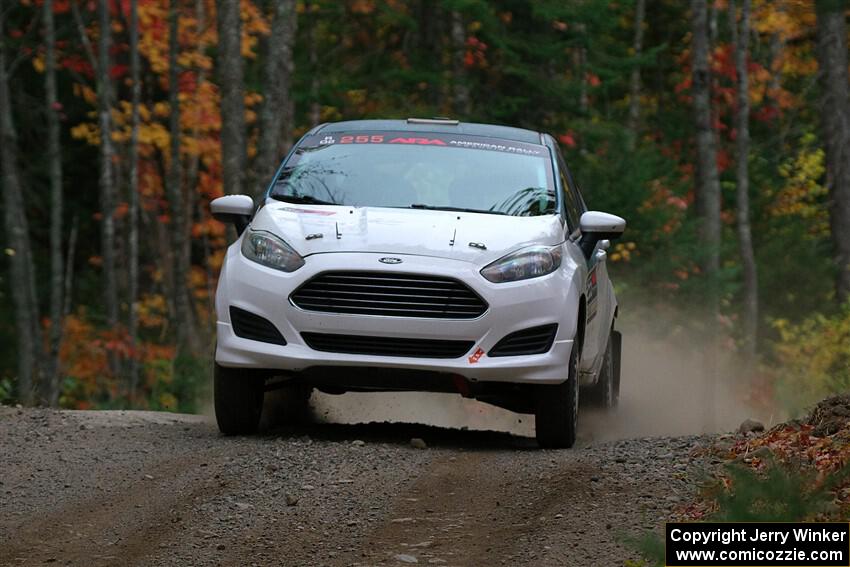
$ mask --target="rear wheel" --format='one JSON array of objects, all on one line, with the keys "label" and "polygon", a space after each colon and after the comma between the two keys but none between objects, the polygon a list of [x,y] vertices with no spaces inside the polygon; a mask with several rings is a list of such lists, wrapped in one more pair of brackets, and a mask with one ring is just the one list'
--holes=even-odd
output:
[{"label": "rear wheel", "polygon": [[576,438],[579,394],[578,379],[578,346],[574,343],[569,363],[568,379],[563,384],[538,386],[536,403],[535,420],[536,437],[540,448],[569,448],[574,445]]},{"label": "rear wheel", "polygon": [[214,367],[214,404],[217,423],[221,432],[226,435],[249,435],[257,432],[263,405],[264,393],[264,378],[248,370],[222,367],[216,363]]}]

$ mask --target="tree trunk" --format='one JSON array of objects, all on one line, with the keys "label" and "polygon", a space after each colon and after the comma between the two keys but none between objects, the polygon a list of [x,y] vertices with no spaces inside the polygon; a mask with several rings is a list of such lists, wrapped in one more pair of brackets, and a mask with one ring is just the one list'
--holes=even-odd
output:
[{"label": "tree trunk", "polygon": [[850,300],[850,95],[848,83],[848,48],[845,15],[847,4],[846,0],[817,0],[817,55],[821,88],[821,102],[822,132],[825,149],[827,180],[829,195],[830,228],[835,250],[835,259],[838,271],[836,286],[838,301],[843,302]]},{"label": "tree trunk", "polygon": [[78,230],[79,218],[76,214],[73,219],[68,241],[67,259],[65,263],[66,269],[64,276],[64,282],[63,286],[64,292],[64,298],[62,312],[63,318],[67,318],[71,311],[74,268],[74,263]]},{"label": "tree trunk", "polygon": [[[200,163],[200,156],[197,152],[190,158],[187,175],[187,181],[184,185],[186,198],[184,205],[185,212],[186,246],[191,244],[192,223],[195,216],[203,221],[205,217],[203,204],[197,197],[196,190],[198,186]],[[201,333],[201,327],[197,317],[193,318],[193,327],[198,345],[202,347],[210,342],[206,339],[214,335],[214,309],[208,307],[208,314],[212,325],[205,329],[206,333]],[[207,26],[205,0],[195,0],[195,17],[196,33],[200,39]],[[214,291],[210,291],[214,279],[209,266],[208,241],[207,233],[203,231],[204,266],[207,276],[208,306],[214,295]],[[207,70],[201,67],[196,67],[195,72],[197,78],[196,85],[197,93],[201,92],[207,80]],[[207,47],[204,41],[198,41],[195,46],[199,60],[203,56]],[[195,119],[192,131],[192,138],[197,140],[200,134],[199,121]],[[193,316],[197,315],[196,306],[190,295],[189,301],[192,308]],[[188,247],[184,252],[188,259],[190,251]]]},{"label": "tree trunk", "polygon": [[[111,104],[110,54],[111,42],[111,22],[108,0],[99,0],[99,21],[100,35],[98,43],[98,65],[97,72],[98,112],[100,132],[100,173],[99,182],[101,215],[101,239],[106,315],[107,324],[110,330],[116,330],[118,323],[118,303],[115,258],[115,193],[113,171],[113,159],[114,153],[112,137]],[[117,371],[117,363],[113,356],[111,362],[112,370]]]},{"label": "tree trunk", "polygon": [[[641,73],[639,65],[635,65],[631,71],[628,119],[628,128],[631,134],[630,143],[632,150],[635,147],[638,136],[640,113]],[[636,0],[634,30],[634,38],[633,43],[634,57],[638,58],[642,55],[643,39],[643,30],[645,15],[645,0]]]},{"label": "tree trunk", "polygon": [[238,194],[243,192],[244,171],[246,162],[246,148],[243,59],[241,53],[241,28],[240,3],[232,0],[216,0],[219,43],[218,71],[221,88],[221,116],[222,120],[221,133],[223,181],[225,194]]},{"label": "tree trunk", "polygon": [[742,0],[740,20],[740,32],[736,32],[735,19],[736,3],[732,0],[729,5],[731,29],[735,46],[735,59],[737,80],[736,146],[737,228],[743,275],[743,308],[742,319],[743,341],[743,353],[748,364],[753,364],[757,341],[758,319],[758,285],[757,270],[751,233],[748,158],[750,146],[749,125],[750,112],[748,70],[750,23],[750,0]]},{"label": "tree trunk", "polygon": [[462,14],[454,9],[451,13],[451,28],[452,64],[452,107],[455,114],[454,118],[462,120],[468,119],[471,110],[470,97],[465,66],[466,38],[466,31]]},{"label": "tree trunk", "polygon": [[297,14],[295,8],[295,0],[277,0],[274,4],[274,13],[265,65],[265,73],[263,89],[264,102],[260,113],[260,133],[258,166],[255,170],[257,177],[256,192],[261,193],[276,170],[285,152],[292,143],[294,107],[291,95],[291,88],[294,71],[293,47],[297,30]]},{"label": "tree trunk", "polygon": [[[415,18],[415,26],[411,31],[411,40],[405,55],[413,67],[442,78],[429,82],[422,95],[422,102],[436,109],[441,109],[440,114],[451,115],[458,112],[468,112],[468,103],[466,110],[455,108],[454,103],[456,89],[460,89],[460,98],[469,99],[466,73],[463,64],[465,50],[466,33],[462,14],[447,7],[439,0],[419,0],[408,3],[411,16]],[[443,41],[443,23],[448,24],[448,40],[450,48],[451,81],[444,81],[442,77],[444,73],[442,57],[444,50]]]},{"label": "tree trunk", "polygon": [[188,272],[190,268],[190,257],[187,245],[186,218],[182,186],[181,137],[179,90],[179,72],[177,60],[179,49],[179,11],[175,0],[172,0],[169,15],[169,103],[170,161],[166,182],[166,187],[170,212],[170,244],[173,263],[173,300],[176,318],[177,352],[197,354],[196,339],[188,279]]},{"label": "tree trunk", "polygon": [[129,202],[128,221],[129,225],[128,294],[129,311],[128,332],[130,345],[132,353],[129,361],[128,376],[128,401],[132,405],[136,397],[139,375],[139,362],[137,350],[138,342],[139,259],[139,173],[138,169],[139,159],[138,141],[140,124],[141,75],[139,49],[138,45],[139,39],[138,0],[130,0],[130,24],[129,37],[131,88],[131,133],[129,153]]},{"label": "tree trunk", "polygon": [[718,32],[718,20],[719,12],[717,2],[711,0],[708,9],[708,41],[710,46],[717,44]]},{"label": "tree trunk", "polygon": [[[783,74],[781,55],[786,46],[786,41],[784,35],[778,32],[773,32],[770,37],[769,50],[769,63],[768,68],[771,74],[770,79],[770,89],[776,92],[781,87]],[[779,3],[773,8],[780,14],[785,12],[785,3]]]},{"label": "tree trunk", "polygon": [[44,0],[43,13],[45,33],[45,84],[47,127],[47,147],[51,202],[50,241],[51,274],[50,279],[50,319],[51,323],[48,364],[44,382],[43,398],[50,407],[56,407],[58,403],[60,384],[59,352],[63,331],[63,280],[64,274],[62,245],[63,241],[63,204],[62,159],[60,141],[60,107],[58,102],[55,71],[56,67],[53,0]]},{"label": "tree trunk", "polygon": [[316,31],[318,24],[318,18],[313,8],[314,4],[310,2],[305,6],[309,14],[307,20],[308,24],[307,31],[308,56],[310,77],[310,105],[309,114],[311,127],[316,127],[321,119],[321,107],[319,99],[319,84],[318,51],[316,46],[317,40],[317,35]]},{"label": "tree trunk", "polygon": [[[38,319],[38,306],[35,294],[35,279],[27,216],[23,198],[20,173],[18,166],[18,142],[11,105],[5,46],[0,42],[0,165],[2,169],[3,203],[6,244],[10,251],[6,254],[10,263],[10,285],[14,307],[18,357],[18,394],[21,404],[30,405],[34,402],[34,386],[38,383],[39,365],[41,358],[41,336]],[[5,37],[4,12],[6,7],[0,0],[0,36]]]},{"label": "tree trunk", "polygon": [[[780,103],[777,97],[780,89],[783,83],[783,62],[781,56],[786,47],[786,41],[781,33],[775,32],[771,34],[769,45],[769,63],[767,67],[770,72],[769,92],[774,100],[773,104],[778,106]],[[786,144],[787,127],[781,127],[776,133],[777,140],[775,144],[775,148],[784,148]],[[777,11],[782,12],[784,8],[785,4],[779,4],[776,8]]]},{"label": "tree trunk", "polygon": [[703,270],[707,277],[708,290],[707,297],[706,342],[703,363],[707,376],[702,382],[703,412],[703,426],[707,432],[715,429],[715,399],[717,376],[717,318],[719,307],[719,294],[717,278],[719,267],[719,253],[721,233],[720,202],[721,194],[716,159],[715,135],[712,126],[710,87],[708,26],[706,0],[691,0],[692,34],[691,56],[692,60],[692,91],[696,145],[696,199],[698,219],[698,238],[701,248]]},{"label": "tree trunk", "polygon": [[719,267],[719,252],[721,236],[721,194],[717,167],[715,134],[712,125],[710,89],[709,51],[706,0],[691,0],[692,14],[692,90],[694,117],[696,133],[696,191],[697,213],[699,217],[699,239],[704,255],[702,264],[704,271],[709,278],[715,278]]},{"label": "tree trunk", "polygon": [[[578,23],[575,27],[576,33],[581,39],[581,46],[574,49],[574,64],[579,80],[579,98],[578,102],[579,110],[582,116],[586,116],[589,110],[589,98],[587,80],[587,50],[585,46],[587,41],[586,34],[587,29],[585,23]],[[581,142],[583,150],[584,142]],[[583,140],[584,136],[579,139]]]}]

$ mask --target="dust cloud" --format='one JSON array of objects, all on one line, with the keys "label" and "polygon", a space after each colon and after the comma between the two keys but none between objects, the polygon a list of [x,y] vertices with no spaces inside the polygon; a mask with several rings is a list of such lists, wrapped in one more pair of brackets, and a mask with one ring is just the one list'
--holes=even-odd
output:
[{"label": "dust cloud", "polygon": [[585,407],[579,434],[596,441],[652,436],[671,436],[734,431],[747,418],[759,419],[769,426],[777,420],[777,415],[754,408],[747,403],[751,377],[744,371],[745,367],[729,349],[714,347],[697,332],[676,323],[677,318],[665,321],[656,315],[628,320],[619,326],[623,334],[623,354],[620,405],[613,413],[607,413]]},{"label": "dust cloud", "polygon": [[534,435],[534,416],[518,414],[491,405],[464,398],[457,394],[405,392],[365,393],[348,393],[341,395],[328,395],[317,392],[313,394],[312,402],[315,415],[319,420],[334,423],[361,423],[378,422],[423,424],[447,428],[507,432],[517,435],[530,437]]},{"label": "dust cloud", "polygon": [[[697,333],[675,323],[675,318],[664,322],[656,312],[650,317],[634,317],[617,325],[623,334],[623,355],[620,405],[614,412],[606,412],[583,406],[580,411],[579,442],[584,443],[648,436],[670,436],[733,431],[746,418],[756,418],[769,426],[778,416],[758,412],[747,404],[749,379],[728,349],[712,348]],[[315,393],[312,402],[317,420],[334,423],[357,423],[380,422],[418,423],[442,427],[505,432],[530,437],[534,435],[534,416],[515,413],[452,394],[408,393],[352,393],[336,396]]]}]

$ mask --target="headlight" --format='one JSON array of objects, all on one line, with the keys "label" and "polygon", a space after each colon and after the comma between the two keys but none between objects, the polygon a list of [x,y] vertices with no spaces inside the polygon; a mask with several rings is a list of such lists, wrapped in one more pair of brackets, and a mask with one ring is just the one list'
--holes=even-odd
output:
[{"label": "headlight", "polygon": [[304,265],[304,259],[281,239],[268,232],[262,231],[248,231],[242,239],[241,252],[246,258],[268,267],[286,272],[293,272]]},{"label": "headlight", "polygon": [[495,283],[511,282],[543,276],[555,271],[561,265],[561,246],[534,246],[511,253],[492,263],[481,270],[481,274],[489,281]]}]

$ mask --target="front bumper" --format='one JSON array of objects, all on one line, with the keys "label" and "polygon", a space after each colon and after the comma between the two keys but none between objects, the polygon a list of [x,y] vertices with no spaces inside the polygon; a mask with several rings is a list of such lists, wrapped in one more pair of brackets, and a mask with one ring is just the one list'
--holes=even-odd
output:
[{"label": "front bumper", "polygon": [[[264,267],[244,258],[236,246],[230,246],[215,299],[218,315],[216,360],[221,366],[301,371],[317,366],[349,366],[395,368],[441,372],[460,375],[470,380],[518,383],[559,383],[565,381],[576,325],[577,292],[571,285],[565,268],[540,278],[505,284],[492,284],[481,277],[476,266],[470,262],[419,256],[400,256],[404,263],[390,266],[377,262],[385,254],[365,253],[332,253],[311,255],[304,266],[295,272],[286,273]],[[322,313],[302,310],[290,302],[289,295],[302,284],[319,273],[338,270],[367,270],[451,277],[466,283],[488,303],[489,309],[478,318],[457,320]],[[313,350],[302,339],[301,332],[333,333],[365,336],[470,340],[475,344],[464,356],[453,359],[441,359],[332,353]],[[477,352],[486,353],[503,337],[513,332],[550,323],[558,323],[558,331],[551,349],[545,354],[501,357],[473,356]],[[282,346],[241,338],[235,335],[229,319],[229,306],[238,307],[268,319],[277,327],[289,344]]]}]

